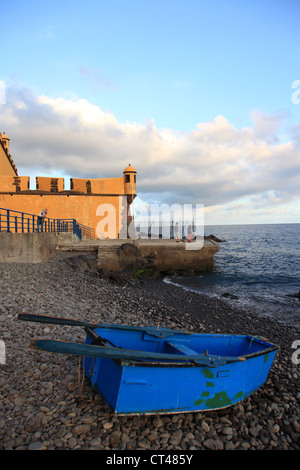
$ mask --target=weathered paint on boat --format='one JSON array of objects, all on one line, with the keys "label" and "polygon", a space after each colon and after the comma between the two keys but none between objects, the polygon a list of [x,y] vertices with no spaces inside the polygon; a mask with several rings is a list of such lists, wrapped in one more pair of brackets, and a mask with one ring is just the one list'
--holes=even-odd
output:
[{"label": "weathered paint on boat", "polygon": [[136,327],[125,325],[92,324],[82,321],[25,314],[20,314],[19,318],[23,320],[36,321],[77,326],[84,326],[87,334],[85,344],[69,343],[58,341],[37,339],[31,342],[31,348],[60,353],[73,354],[82,356],[82,366],[93,387],[99,392],[111,410],[118,415],[173,413],[192,412],[218,409],[230,406],[249,396],[263,385],[267,377],[278,347],[261,338],[247,335],[233,335],[195,334],[163,328],[147,327]]}]

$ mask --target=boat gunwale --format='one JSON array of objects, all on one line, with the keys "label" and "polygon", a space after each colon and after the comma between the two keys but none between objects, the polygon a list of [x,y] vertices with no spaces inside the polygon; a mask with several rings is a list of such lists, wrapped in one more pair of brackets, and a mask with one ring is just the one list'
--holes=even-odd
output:
[{"label": "boat gunwale", "polygon": [[[214,364],[214,359],[218,358],[220,361],[223,356],[225,361],[226,356],[218,355],[212,355],[215,357],[210,360],[211,364],[203,364],[197,362],[197,358],[194,356],[184,355],[181,361],[177,358],[173,360],[165,359],[149,360],[145,359],[134,359],[110,358],[117,364],[124,367],[128,366],[131,367],[218,367],[226,364]],[[247,337],[252,340],[263,344],[268,343],[269,347],[252,353],[248,353],[244,355],[232,356],[232,358],[236,358],[236,361],[228,361],[224,363],[243,362],[250,359],[276,351],[281,348],[279,346],[271,343],[264,338],[250,335],[233,335],[236,336]],[[86,327],[85,330],[88,336],[93,340],[97,340],[96,335],[98,336],[97,332]],[[199,361],[200,361],[204,354],[199,354]],[[228,334],[222,334],[218,336],[232,336]],[[107,338],[98,337],[104,340]],[[210,355],[207,356],[209,360]],[[126,351],[125,347],[123,351]],[[148,355],[151,355],[150,351]],[[170,356],[167,353],[166,356]],[[215,336],[219,335],[212,335]]]},{"label": "boat gunwale", "polygon": [[[162,360],[152,361],[141,360],[119,359],[112,359],[117,363],[122,366],[145,367],[206,367],[223,367],[225,364],[215,364],[217,365],[213,366],[213,359],[210,366],[205,364],[197,363],[195,358],[189,360],[189,356],[185,356],[185,360],[178,362],[166,362]],[[235,361],[227,362],[226,364],[241,363],[259,356],[271,353],[280,349],[280,347],[276,345],[272,345],[272,346],[266,349],[248,354],[239,356],[232,356],[233,358],[235,357],[238,359]],[[199,355],[199,359],[204,355]],[[218,356],[218,358],[222,359],[222,356]]]}]

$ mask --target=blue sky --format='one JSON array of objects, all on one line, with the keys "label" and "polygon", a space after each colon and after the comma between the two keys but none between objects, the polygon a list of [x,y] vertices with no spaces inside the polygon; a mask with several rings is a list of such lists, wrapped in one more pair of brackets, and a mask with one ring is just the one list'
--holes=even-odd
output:
[{"label": "blue sky", "polygon": [[[255,0],[251,2],[240,0],[156,0],[40,1],[0,0],[2,16],[0,36],[2,45],[1,54],[0,78],[6,89],[6,102],[0,106],[0,132],[6,131],[11,139],[11,152],[21,175],[41,175],[49,173],[81,177],[119,176],[129,162],[136,167],[139,196],[142,200],[172,203],[197,202],[207,206],[206,223],[300,222],[299,191],[295,178],[300,172],[300,104],[293,102],[293,83],[300,79],[300,0]],[[78,135],[88,138],[87,154],[78,151]],[[53,140],[54,133],[58,136],[56,144]]]}]

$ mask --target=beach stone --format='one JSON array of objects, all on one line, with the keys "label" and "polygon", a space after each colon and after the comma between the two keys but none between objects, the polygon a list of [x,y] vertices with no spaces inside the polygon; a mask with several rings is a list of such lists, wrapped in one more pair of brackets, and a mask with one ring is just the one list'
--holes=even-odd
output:
[{"label": "beach stone", "polygon": [[203,419],[203,414],[200,412],[198,412],[193,415],[193,420],[196,424],[200,422],[199,421]]},{"label": "beach stone", "polygon": [[256,426],[252,426],[249,430],[249,432],[253,437],[257,437],[262,428],[263,427],[258,424]]},{"label": "beach stone", "polygon": [[109,440],[109,442],[112,447],[118,447],[121,441],[121,435],[122,435],[121,431],[115,431],[110,435]]},{"label": "beach stone", "polygon": [[42,450],[46,450],[46,447],[44,443],[42,442],[37,441],[37,442],[32,443],[28,446],[28,450],[36,450],[40,451]]},{"label": "beach stone", "polygon": [[150,431],[148,435],[147,433],[147,439],[152,442],[153,441],[155,441],[157,439],[158,433],[157,431],[152,431],[152,432],[149,430]]},{"label": "beach stone", "polygon": [[67,390],[70,392],[74,392],[76,389],[74,382],[68,382],[66,385]]},{"label": "beach stone", "polygon": [[215,439],[216,447],[217,445],[217,450],[224,450],[224,446],[223,442],[219,439]]},{"label": "beach stone", "polygon": [[128,434],[123,432],[121,435],[121,441],[127,444],[128,443],[129,443],[131,439],[130,438]]},{"label": "beach stone", "polygon": [[222,428],[222,433],[225,435],[232,435],[233,433],[234,432],[232,427],[226,426]]},{"label": "beach stone", "polygon": [[153,425],[155,428],[159,428],[163,426],[164,423],[163,422],[161,418],[157,417],[153,420]]},{"label": "beach stone", "polygon": [[21,406],[25,403],[26,399],[26,398],[21,397],[17,397],[15,400],[15,405],[17,406]]},{"label": "beach stone", "polygon": [[90,429],[90,425],[85,424],[79,425],[78,425],[74,427],[72,433],[78,436],[82,434],[85,434],[89,433]]},{"label": "beach stone", "polygon": [[300,434],[300,425],[298,421],[294,420],[293,421],[293,425],[295,432]]},{"label": "beach stone", "polygon": [[170,444],[174,445],[178,445],[180,442],[182,438],[182,434],[183,434],[181,429],[178,429],[171,435]]},{"label": "beach stone", "polygon": [[77,439],[75,437],[71,437],[68,441],[68,446],[70,449],[74,449],[76,447],[77,443]]},{"label": "beach stone", "polygon": [[249,442],[242,442],[240,447],[242,447],[244,449],[249,449],[251,446]]},{"label": "beach stone", "polygon": [[187,432],[184,437],[184,439],[189,440],[191,440],[195,438],[194,434],[190,432]]},{"label": "beach stone", "polygon": [[203,445],[207,448],[211,450],[218,450],[218,446],[216,441],[214,439],[210,438],[211,439],[207,439],[202,442]]},{"label": "beach stone", "polygon": [[107,430],[112,428],[113,427],[113,423],[111,422],[104,422],[103,425],[103,429]]},{"label": "beach stone", "polygon": [[99,436],[95,438],[90,441],[90,446],[94,448],[101,447],[102,445],[102,438],[103,437]]},{"label": "beach stone", "polygon": [[201,424],[201,428],[204,432],[208,433],[210,430],[210,426],[206,423],[207,422],[203,420]]},{"label": "beach stone", "polygon": [[67,431],[65,426],[59,426],[57,427],[56,436],[59,438],[63,438],[67,432]]},{"label": "beach stone", "polygon": [[138,447],[144,449],[150,450],[151,446],[150,443],[144,440],[138,442]]},{"label": "beach stone", "polygon": [[38,417],[33,417],[33,418],[29,420],[29,422],[25,425],[25,429],[26,431],[31,433],[34,432],[40,428],[41,424],[41,419]]},{"label": "beach stone", "polygon": [[225,443],[224,449],[227,450],[234,450],[235,448],[235,446],[232,441],[229,441]]}]

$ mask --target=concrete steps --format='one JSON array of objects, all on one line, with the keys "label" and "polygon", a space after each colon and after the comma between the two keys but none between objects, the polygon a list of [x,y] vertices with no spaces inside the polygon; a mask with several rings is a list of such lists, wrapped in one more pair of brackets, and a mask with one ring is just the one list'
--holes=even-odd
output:
[{"label": "concrete steps", "polygon": [[120,266],[118,251],[118,246],[104,246],[100,247],[99,245],[98,250],[98,255],[97,268],[99,269],[103,268],[112,271],[117,270],[121,267]]}]

